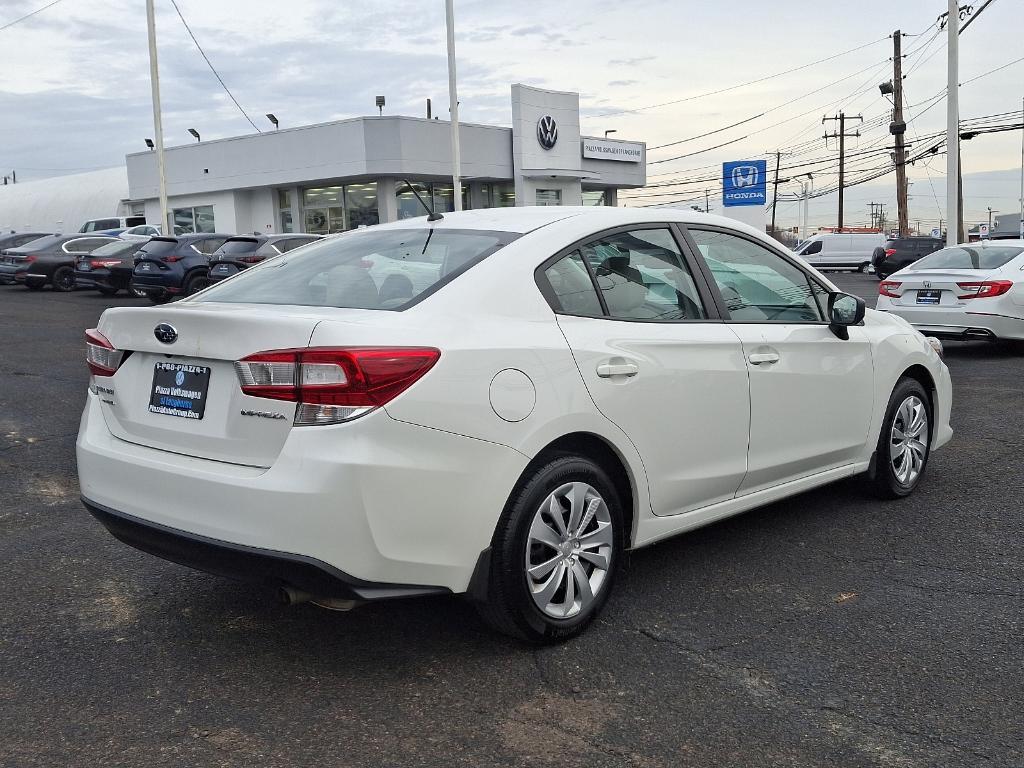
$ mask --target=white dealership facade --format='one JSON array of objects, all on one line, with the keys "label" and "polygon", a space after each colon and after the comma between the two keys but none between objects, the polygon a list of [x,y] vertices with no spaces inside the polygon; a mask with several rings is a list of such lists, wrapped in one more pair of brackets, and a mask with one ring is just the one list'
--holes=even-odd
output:
[{"label": "white dealership facade", "polygon": [[[438,212],[454,209],[449,122],[404,116],[371,116],[171,147],[165,151],[167,190],[176,225],[199,231],[242,232],[310,232],[323,234],[425,214],[416,193]],[[580,135],[579,95],[515,85],[511,89],[512,127],[462,123],[459,129],[464,209],[520,205],[617,205],[617,191],[645,186],[646,144]],[[153,223],[160,221],[156,156],[151,150],[127,155],[128,208]]]}]

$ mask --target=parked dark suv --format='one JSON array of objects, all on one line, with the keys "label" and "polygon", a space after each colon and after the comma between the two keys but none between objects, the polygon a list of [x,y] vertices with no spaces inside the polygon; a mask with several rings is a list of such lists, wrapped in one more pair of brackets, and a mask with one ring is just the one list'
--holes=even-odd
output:
[{"label": "parked dark suv", "polygon": [[99,235],[82,235],[77,233],[68,235],[54,235],[37,239],[21,247],[5,249],[0,260],[0,284],[9,283],[22,284],[31,289],[40,289],[49,283],[58,291],[71,291],[76,287],[74,268],[77,257],[89,254],[108,243],[118,242],[117,238]]},{"label": "parked dark suv", "polygon": [[201,233],[172,236],[152,237],[136,255],[131,287],[143,293],[154,303],[164,303],[175,296],[190,295],[206,285],[210,255],[218,249],[232,235],[213,233]]},{"label": "parked dark suv", "polygon": [[890,239],[881,247],[875,249],[872,259],[876,275],[883,280],[893,273],[946,246],[942,239],[925,236]]},{"label": "parked dark suv", "polygon": [[221,280],[268,258],[274,257],[305,244],[318,240],[322,236],[309,234],[269,235],[235,236],[226,241],[217,252],[212,255],[208,277],[210,282]]}]

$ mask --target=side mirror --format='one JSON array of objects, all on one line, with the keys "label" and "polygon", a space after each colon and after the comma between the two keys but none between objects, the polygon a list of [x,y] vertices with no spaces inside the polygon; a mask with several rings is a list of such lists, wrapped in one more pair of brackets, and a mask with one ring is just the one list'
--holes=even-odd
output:
[{"label": "side mirror", "polygon": [[837,292],[829,294],[828,313],[830,328],[837,337],[847,341],[849,337],[848,327],[860,324],[864,320],[866,308],[865,299],[844,293]]}]

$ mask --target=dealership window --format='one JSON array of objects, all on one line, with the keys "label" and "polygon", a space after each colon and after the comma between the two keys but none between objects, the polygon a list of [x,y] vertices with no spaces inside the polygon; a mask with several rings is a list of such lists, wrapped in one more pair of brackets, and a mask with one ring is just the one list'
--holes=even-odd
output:
[{"label": "dealership window", "polygon": [[172,210],[175,231],[185,233],[212,233],[216,231],[213,205],[207,205],[184,208],[177,208]]},{"label": "dealership window", "polygon": [[302,194],[304,225],[305,232],[313,234],[327,234],[344,231],[366,225],[379,223],[376,182],[304,189]]},{"label": "dealership window", "polygon": [[484,208],[507,207],[515,207],[515,193],[514,184],[508,183],[485,183],[481,185],[483,205]]},{"label": "dealership window", "polygon": [[[423,205],[433,206],[433,212],[444,213],[454,211],[454,199],[453,184],[437,184],[421,182],[413,182],[407,183],[403,181],[396,186],[396,196],[398,219],[404,219],[427,215]],[[468,184],[463,184],[462,197],[463,209],[470,209]],[[416,192],[423,202],[417,199]]]},{"label": "dealership window", "polygon": [[540,206],[557,206],[561,205],[561,190],[557,189],[536,189],[535,205]]},{"label": "dealership window", "polygon": [[294,222],[292,210],[292,195],[291,190],[282,189],[278,191],[278,203],[280,222],[280,233],[289,233],[294,232]]},{"label": "dealership window", "polygon": [[602,190],[584,190],[582,193],[582,203],[586,206],[607,206],[606,191]]}]

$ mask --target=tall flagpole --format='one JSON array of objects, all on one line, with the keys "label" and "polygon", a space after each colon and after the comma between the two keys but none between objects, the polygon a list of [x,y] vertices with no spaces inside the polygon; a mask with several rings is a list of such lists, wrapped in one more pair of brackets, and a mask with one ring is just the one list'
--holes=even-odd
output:
[{"label": "tall flagpole", "polygon": [[462,211],[462,192],[461,175],[458,104],[455,50],[454,19],[453,0],[446,0],[447,53],[448,57],[449,91],[453,189],[454,195],[454,211]]},{"label": "tall flagpole", "polygon": [[156,153],[157,159],[160,214],[161,230],[164,235],[174,235],[174,229],[169,217],[164,158],[164,151],[158,69],[155,22],[154,0],[146,0],[147,23],[152,97]]}]

